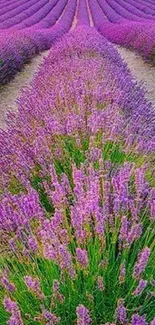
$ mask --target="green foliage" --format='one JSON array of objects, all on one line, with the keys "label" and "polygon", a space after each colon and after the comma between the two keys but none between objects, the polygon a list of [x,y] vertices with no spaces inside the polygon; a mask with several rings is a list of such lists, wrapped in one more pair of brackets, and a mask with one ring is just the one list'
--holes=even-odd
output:
[{"label": "green foliage", "polygon": [[122,151],[119,144],[112,141],[109,141],[105,143],[103,150],[103,156],[104,160],[109,160],[113,163],[118,164],[122,164],[126,161],[128,161],[129,157],[127,156],[125,152]]}]

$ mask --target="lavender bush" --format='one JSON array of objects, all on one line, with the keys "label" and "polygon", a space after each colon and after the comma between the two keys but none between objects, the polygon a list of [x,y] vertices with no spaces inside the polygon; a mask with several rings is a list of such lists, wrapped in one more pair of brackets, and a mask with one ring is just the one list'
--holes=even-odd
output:
[{"label": "lavender bush", "polygon": [[40,68],[30,88],[24,89],[18,102],[19,108],[18,116],[8,115],[8,130],[0,132],[0,150],[3,157],[0,161],[1,175],[0,186],[0,230],[3,235],[0,244],[2,252],[0,259],[1,270],[0,277],[1,302],[0,309],[1,324],[18,325],[31,325],[74,324],[81,325],[94,324],[98,325],[109,324],[155,325],[155,271],[154,267],[155,249],[154,231],[155,227],[155,192],[153,160],[155,148],[154,112],[150,103],[146,102],[144,90],[133,81],[129,71],[112,45],[95,30],[87,27],[80,27],[56,43]]},{"label": "lavender bush", "polygon": [[[30,3],[27,3],[27,10],[25,7],[25,5],[24,5],[17,7],[13,10],[8,12],[4,15],[0,16],[0,29],[5,29],[10,28],[14,26],[18,28],[15,29],[20,29],[20,22],[24,23],[25,20],[30,19],[34,15],[41,11],[39,10],[40,8],[43,14],[45,10],[47,6],[47,4],[49,8],[49,3],[47,3],[47,0],[42,0],[38,2],[37,3],[33,1],[33,2],[30,6]],[[50,3],[50,7],[52,10],[52,6]],[[20,13],[19,11],[20,8]]]},{"label": "lavender bush", "polygon": [[60,19],[58,23],[52,27],[47,29],[27,28],[23,30],[15,31],[10,31],[1,32],[0,35],[1,46],[0,51],[0,84],[4,84],[8,82],[17,72],[21,70],[25,63],[26,63],[37,53],[41,51],[49,49],[54,42],[62,35],[70,30],[75,13],[76,7],[76,0],[69,0],[66,7],[63,15]]},{"label": "lavender bush", "polygon": [[32,14],[30,9],[29,13],[30,15],[25,19],[23,20],[19,23],[13,26],[12,25],[12,30],[15,29],[17,30],[25,28],[32,26],[33,26],[38,23],[47,16],[47,15],[56,5],[58,1],[59,0],[55,0],[51,2],[47,2],[46,5],[42,6],[40,2],[38,3],[37,4],[37,8],[39,5],[39,9],[38,9]]},{"label": "lavender bush", "polygon": [[[133,4],[135,3],[131,0],[129,3],[128,1],[126,2],[123,0],[116,0],[116,2],[128,11],[134,15],[145,19],[149,19],[154,20],[154,16],[155,12],[153,11],[150,12],[152,13],[146,12],[148,13],[144,13],[142,9],[141,11],[141,8],[137,8],[136,4]],[[148,12],[149,10],[151,8],[148,8]]]},{"label": "lavender bush", "polygon": [[146,15],[140,11],[135,8],[137,7],[133,7],[126,3],[122,0],[106,0],[110,7],[112,7],[115,12],[126,19],[130,21],[130,20],[135,21],[145,21],[145,19],[150,20],[154,20],[154,16],[152,16],[148,14]]},{"label": "lavender bush", "polygon": [[109,22],[105,22],[104,24],[100,25],[99,30],[104,37],[105,37],[110,41],[115,43],[135,50],[141,55],[145,58],[143,59],[150,61],[153,65],[155,62],[155,55],[154,51],[155,45],[155,24],[143,22],[144,23],[134,22],[129,22],[117,25],[113,24]]},{"label": "lavender bush", "polygon": [[[136,4],[131,0],[126,1],[122,0],[85,0],[81,1],[73,0],[56,0],[52,1],[44,0],[32,0],[28,2],[24,0],[17,1],[6,2],[5,8],[2,1],[0,5],[0,39],[1,43],[0,54],[0,84],[5,84],[19,71],[23,68],[24,64],[28,62],[38,52],[49,49],[58,38],[70,30],[72,26],[85,24],[90,27],[89,7],[94,24],[98,31],[111,41],[124,46],[130,47],[137,50],[147,59],[154,63],[154,37],[155,7],[149,0],[149,8],[146,8],[145,1],[138,0]],[[24,43],[26,43],[26,50],[24,44]]]}]

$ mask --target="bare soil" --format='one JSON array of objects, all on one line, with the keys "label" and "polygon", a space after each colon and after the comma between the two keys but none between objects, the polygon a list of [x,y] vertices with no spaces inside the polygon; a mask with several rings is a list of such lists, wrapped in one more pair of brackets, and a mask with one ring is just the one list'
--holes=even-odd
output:
[{"label": "bare soil", "polygon": [[155,108],[155,67],[148,63],[144,61],[142,57],[136,53],[128,49],[118,46],[117,45],[117,49],[122,58],[127,64],[135,80],[136,80],[143,83],[146,90],[146,96],[152,103]]},{"label": "bare soil", "polygon": [[9,110],[16,110],[17,108],[16,99],[19,97],[21,89],[26,86],[29,85],[32,79],[37,71],[40,64],[47,55],[49,51],[46,51],[41,53],[34,58],[33,58],[31,62],[25,65],[24,69],[16,75],[14,79],[9,83],[3,86],[0,86],[0,127],[4,127],[5,126],[5,122],[6,112]]}]

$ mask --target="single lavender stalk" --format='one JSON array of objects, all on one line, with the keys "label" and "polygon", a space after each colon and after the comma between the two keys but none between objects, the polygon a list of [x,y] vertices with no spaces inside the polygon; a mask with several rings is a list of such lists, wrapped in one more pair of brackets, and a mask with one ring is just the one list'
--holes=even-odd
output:
[{"label": "single lavender stalk", "polygon": [[38,245],[36,240],[35,237],[31,236],[28,238],[28,245],[29,249],[33,252],[37,252],[38,248]]},{"label": "single lavender stalk", "polygon": [[138,314],[134,314],[133,313],[132,318],[131,324],[134,325],[148,325],[148,324],[145,319],[145,316],[139,316]]},{"label": "single lavender stalk", "polygon": [[77,325],[89,325],[92,321],[92,319],[90,318],[88,309],[84,308],[86,307],[82,305],[80,305],[76,308],[77,320]]},{"label": "single lavender stalk", "polygon": [[[52,289],[53,293],[52,298],[55,299],[61,303],[63,303],[65,298],[60,292],[60,282],[58,280],[54,280],[53,283]],[[52,304],[54,305],[53,301]]]},{"label": "single lavender stalk", "polygon": [[141,279],[139,282],[138,286],[137,287],[133,293],[134,296],[137,296],[141,294],[146,287],[148,282],[149,281]]},{"label": "single lavender stalk", "polygon": [[116,311],[116,319],[119,323],[125,325],[123,324],[127,324],[127,313],[126,309],[124,305],[124,301],[125,300],[121,299],[118,301],[118,305]]},{"label": "single lavender stalk", "polygon": [[134,266],[133,273],[133,277],[138,279],[144,271],[148,262],[149,257],[151,252],[150,249],[151,248],[146,247],[139,253],[138,258],[138,259]]},{"label": "single lavender stalk", "polygon": [[60,323],[60,319],[61,321],[60,317],[58,317],[54,314],[53,314],[45,309],[43,309],[42,314],[43,321],[44,319],[46,322],[46,324],[50,325],[54,325]]},{"label": "single lavender stalk", "polygon": [[125,279],[126,272],[125,263],[123,262],[120,266],[119,281],[120,284],[124,283]]},{"label": "single lavender stalk", "polygon": [[6,276],[2,276],[1,278],[0,276],[0,281],[6,290],[8,290],[10,293],[15,291],[16,289],[15,285],[9,281],[8,277]]},{"label": "single lavender stalk", "polygon": [[21,312],[20,311],[17,303],[11,299],[7,297],[5,297],[3,302],[4,308],[5,308],[7,312],[11,313],[11,316],[8,322],[6,323],[9,325],[24,325],[21,315]]},{"label": "single lavender stalk", "polygon": [[140,238],[140,237],[142,234],[142,224],[136,224],[132,226],[128,234],[127,239],[128,244],[131,245],[136,239]]},{"label": "single lavender stalk", "polygon": [[155,221],[155,189],[153,189],[155,188],[151,189],[150,194],[149,204],[150,206],[150,219],[151,221]]},{"label": "single lavender stalk", "polygon": [[41,290],[39,279],[31,277],[32,276],[25,276],[24,278],[26,286],[27,286],[29,290],[33,292],[39,299],[43,299],[44,297],[44,296]]},{"label": "single lavender stalk", "polygon": [[79,248],[76,248],[76,259],[79,264],[83,267],[87,267],[88,263],[88,258],[87,251],[83,249]]},{"label": "single lavender stalk", "polygon": [[67,270],[69,273],[71,277],[75,277],[75,270],[73,268],[72,261],[72,257],[69,251],[65,245],[60,245],[58,249],[59,257],[59,264],[61,269],[63,270]]},{"label": "single lavender stalk", "polygon": [[127,240],[128,232],[128,221],[126,216],[123,216],[121,219],[121,226],[120,231],[119,238],[121,241],[125,241]]},{"label": "single lavender stalk", "polygon": [[104,288],[103,278],[100,276],[98,276],[97,279],[97,286],[98,290],[103,291],[104,291],[105,287]]}]

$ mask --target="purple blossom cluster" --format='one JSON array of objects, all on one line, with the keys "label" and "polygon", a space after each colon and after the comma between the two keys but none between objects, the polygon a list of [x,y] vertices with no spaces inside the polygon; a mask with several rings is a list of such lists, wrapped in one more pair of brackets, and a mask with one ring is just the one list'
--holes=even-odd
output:
[{"label": "purple blossom cluster", "polygon": [[21,313],[17,303],[14,301],[10,299],[12,298],[6,297],[5,298],[3,303],[5,308],[8,313],[11,313],[11,316],[8,322],[6,323],[9,325],[24,325],[21,315]]},{"label": "purple blossom cluster", "polygon": [[89,325],[92,321],[92,320],[89,315],[89,311],[82,305],[79,305],[76,310],[77,318],[77,325]]},{"label": "purple blossom cluster", "polygon": [[127,324],[127,311],[125,307],[124,306],[124,301],[121,299],[122,300],[118,301],[118,306],[116,310],[116,317],[117,321],[121,324]]},{"label": "purple blossom cluster", "polygon": [[[26,196],[24,193],[19,193],[21,194],[14,195],[8,192],[8,193],[1,197],[0,206],[0,228],[4,230],[4,231],[8,229],[11,231],[15,231],[18,227],[22,227],[23,225],[26,227],[28,226],[28,222],[30,219],[37,218],[41,218],[45,215],[41,207],[38,194],[36,191],[31,188],[30,187],[29,191]],[[32,243],[32,239],[29,238],[29,246],[35,245],[33,244]]]},{"label": "purple blossom cluster", "polygon": [[1,276],[0,277],[0,282],[4,288],[10,292],[10,293],[15,291],[16,288],[14,284],[10,282],[8,275],[8,272],[5,270],[3,275]]},{"label": "purple blossom cluster", "polygon": [[150,254],[150,249],[147,247],[141,251],[138,256],[138,260],[135,265],[134,267],[134,271],[133,276],[136,278],[140,277],[143,272],[144,271],[148,261]]},{"label": "purple blossom cluster", "polygon": [[40,300],[43,296],[43,294],[42,294],[39,280],[35,278],[33,278],[30,276],[25,276],[24,280],[26,285],[28,288],[30,290],[35,294],[37,295]]}]

